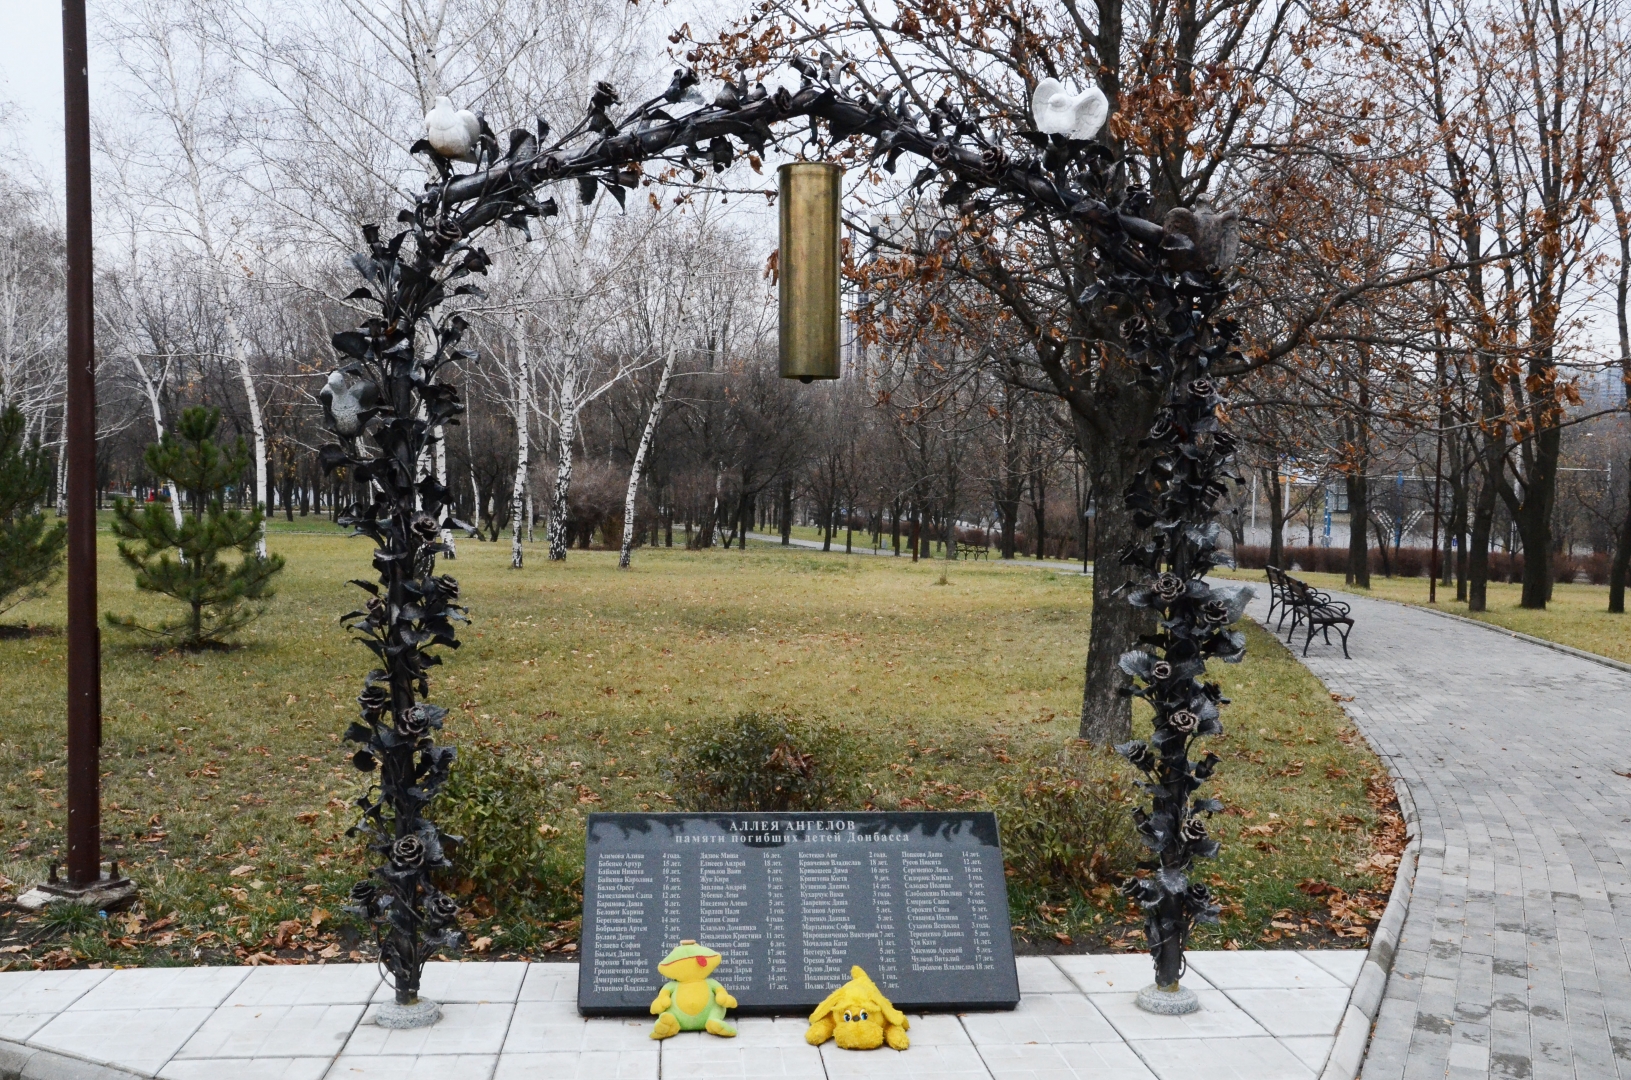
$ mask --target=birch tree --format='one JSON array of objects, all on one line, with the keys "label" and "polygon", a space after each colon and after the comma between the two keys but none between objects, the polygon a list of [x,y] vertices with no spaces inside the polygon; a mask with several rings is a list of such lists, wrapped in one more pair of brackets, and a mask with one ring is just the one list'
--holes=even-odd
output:
[{"label": "birch tree", "polygon": [[676,342],[671,344],[667,352],[650,409],[632,465],[624,502],[624,524],[618,565],[620,569],[630,569],[639,485],[662,413],[678,353],[678,346]]},{"label": "birch tree", "polygon": [[514,415],[516,424],[517,458],[511,493],[511,509],[513,525],[511,568],[522,569],[523,565],[523,513],[527,518],[526,527],[530,534],[531,522],[530,500],[527,496],[530,455],[531,394],[533,385],[533,376],[528,348],[528,335],[525,319],[517,319],[514,337],[514,346],[516,354],[515,377],[515,406]]},{"label": "birch tree", "polygon": [[[143,205],[133,216],[138,228],[187,242],[196,256],[196,274],[216,304],[230,361],[235,367],[251,427],[255,502],[266,511],[268,502],[266,431],[258,392],[237,310],[243,288],[234,284],[253,280],[252,245],[244,242],[248,196],[241,179],[245,158],[225,119],[238,99],[235,89],[239,75],[216,47],[210,31],[210,12],[204,5],[176,0],[135,0],[110,19],[105,36],[132,91],[125,99],[129,115],[101,130],[99,143],[127,166],[120,173],[134,188],[121,194]],[[264,526],[255,548],[258,559],[267,557]]]}]

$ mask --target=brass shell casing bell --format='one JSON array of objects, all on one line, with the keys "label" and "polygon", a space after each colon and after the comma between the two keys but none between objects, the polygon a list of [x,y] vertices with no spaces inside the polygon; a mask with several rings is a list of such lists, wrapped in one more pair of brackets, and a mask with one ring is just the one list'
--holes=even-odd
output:
[{"label": "brass shell casing bell", "polygon": [[840,204],[843,169],[838,165],[816,162],[794,162],[779,167],[779,364],[781,377],[804,381],[840,378],[841,321],[840,280]]}]

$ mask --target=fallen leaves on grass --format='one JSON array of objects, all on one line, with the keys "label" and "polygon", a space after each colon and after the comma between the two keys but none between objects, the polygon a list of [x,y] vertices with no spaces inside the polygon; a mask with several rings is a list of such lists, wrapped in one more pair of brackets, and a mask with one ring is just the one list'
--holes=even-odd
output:
[{"label": "fallen leaves on grass", "polygon": [[1328,927],[1337,937],[1367,939],[1372,925],[1381,919],[1377,898],[1367,893],[1349,894],[1336,885],[1313,879],[1306,879],[1298,883],[1299,890],[1310,896],[1324,900],[1329,913]]}]

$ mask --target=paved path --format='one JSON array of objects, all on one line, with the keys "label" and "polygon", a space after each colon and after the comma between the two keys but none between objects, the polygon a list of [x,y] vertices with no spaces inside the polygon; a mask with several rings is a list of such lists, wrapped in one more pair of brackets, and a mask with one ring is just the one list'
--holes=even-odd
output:
[{"label": "paved path", "polygon": [[1366,953],[1355,951],[1193,953],[1185,985],[1195,989],[1205,1009],[1189,1017],[1152,1017],[1133,1005],[1136,990],[1151,979],[1150,960],[1142,955],[1019,958],[1022,1003],[1015,1011],[912,1016],[908,1051],[854,1052],[806,1044],[804,1018],[743,1018],[735,1040],[685,1033],[658,1044],[649,1038],[652,1018],[583,1020],[576,1011],[577,964],[435,963],[426,966],[424,994],[444,1004],[444,1018],[432,1028],[393,1032],[371,1023],[371,1005],[389,995],[374,965],[188,968],[0,973],[0,1075],[15,1075],[20,1057],[39,1050],[104,1067],[38,1062],[29,1076],[99,1080],[155,1075],[170,1080],[669,1080],[871,1080],[1314,1080],[1324,1064]]},{"label": "paved path", "polygon": [[[1631,781],[1613,770],[1631,771],[1631,674],[1417,609],[1342,595],[1353,607],[1352,661],[1316,640],[1305,663],[1336,693],[1354,697],[1345,707],[1410,788],[1420,817],[1421,854],[1414,892],[1362,1075],[1365,1080],[1492,1077],[1587,1080],[1631,1079]],[[1267,605],[1261,597],[1252,607],[1260,617]]]}]

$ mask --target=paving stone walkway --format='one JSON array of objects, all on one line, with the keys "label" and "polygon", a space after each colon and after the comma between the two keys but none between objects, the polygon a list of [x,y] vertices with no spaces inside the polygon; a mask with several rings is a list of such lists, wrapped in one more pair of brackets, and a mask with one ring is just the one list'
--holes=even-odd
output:
[{"label": "paving stone walkway", "polygon": [[[1631,780],[1614,770],[1631,772],[1631,674],[1404,605],[1338,595],[1352,606],[1357,625],[1350,640],[1351,661],[1316,639],[1305,662],[1333,693],[1353,696],[1344,706],[1408,786],[1419,812],[1421,851],[1413,896],[1362,1074],[1364,1080],[1495,1077],[1586,1080],[1631,1079]],[[1260,586],[1254,613],[1266,611],[1266,586]]]},{"label": "paving stone walkway", "polygon": [[762,1080],[1315,1080],[1324,1065],[1366,953],[1355,951],[1194,952],[1185,984],[1196,990],[1204,1010],[1186,1017],[1156,1017],[1135,1008],[1135,991],[1151,979],[1150,960],[1144,955],[1019,958],[1022,1003],[1013,1011],[912,1016],[908,1051],[855,1052],[805,1043],[803,1018],[740,1018],[736,1039],[685,1033],[659,1043],[649,1039],[652,1018],[584,1020],[576,1010],[577,964],[435,963],[426,966],[423,994],[443,1003],[444,1018],[431,1028],[391,1031],[371,1023],[374,1006],[390,994],[374,965],[187,968],[0,973],[0,1075],[16,1075],[19,1057],[40,1050],[78,1060],[25,1074],[84,1080],[153,1076],[178,1080]]}]

